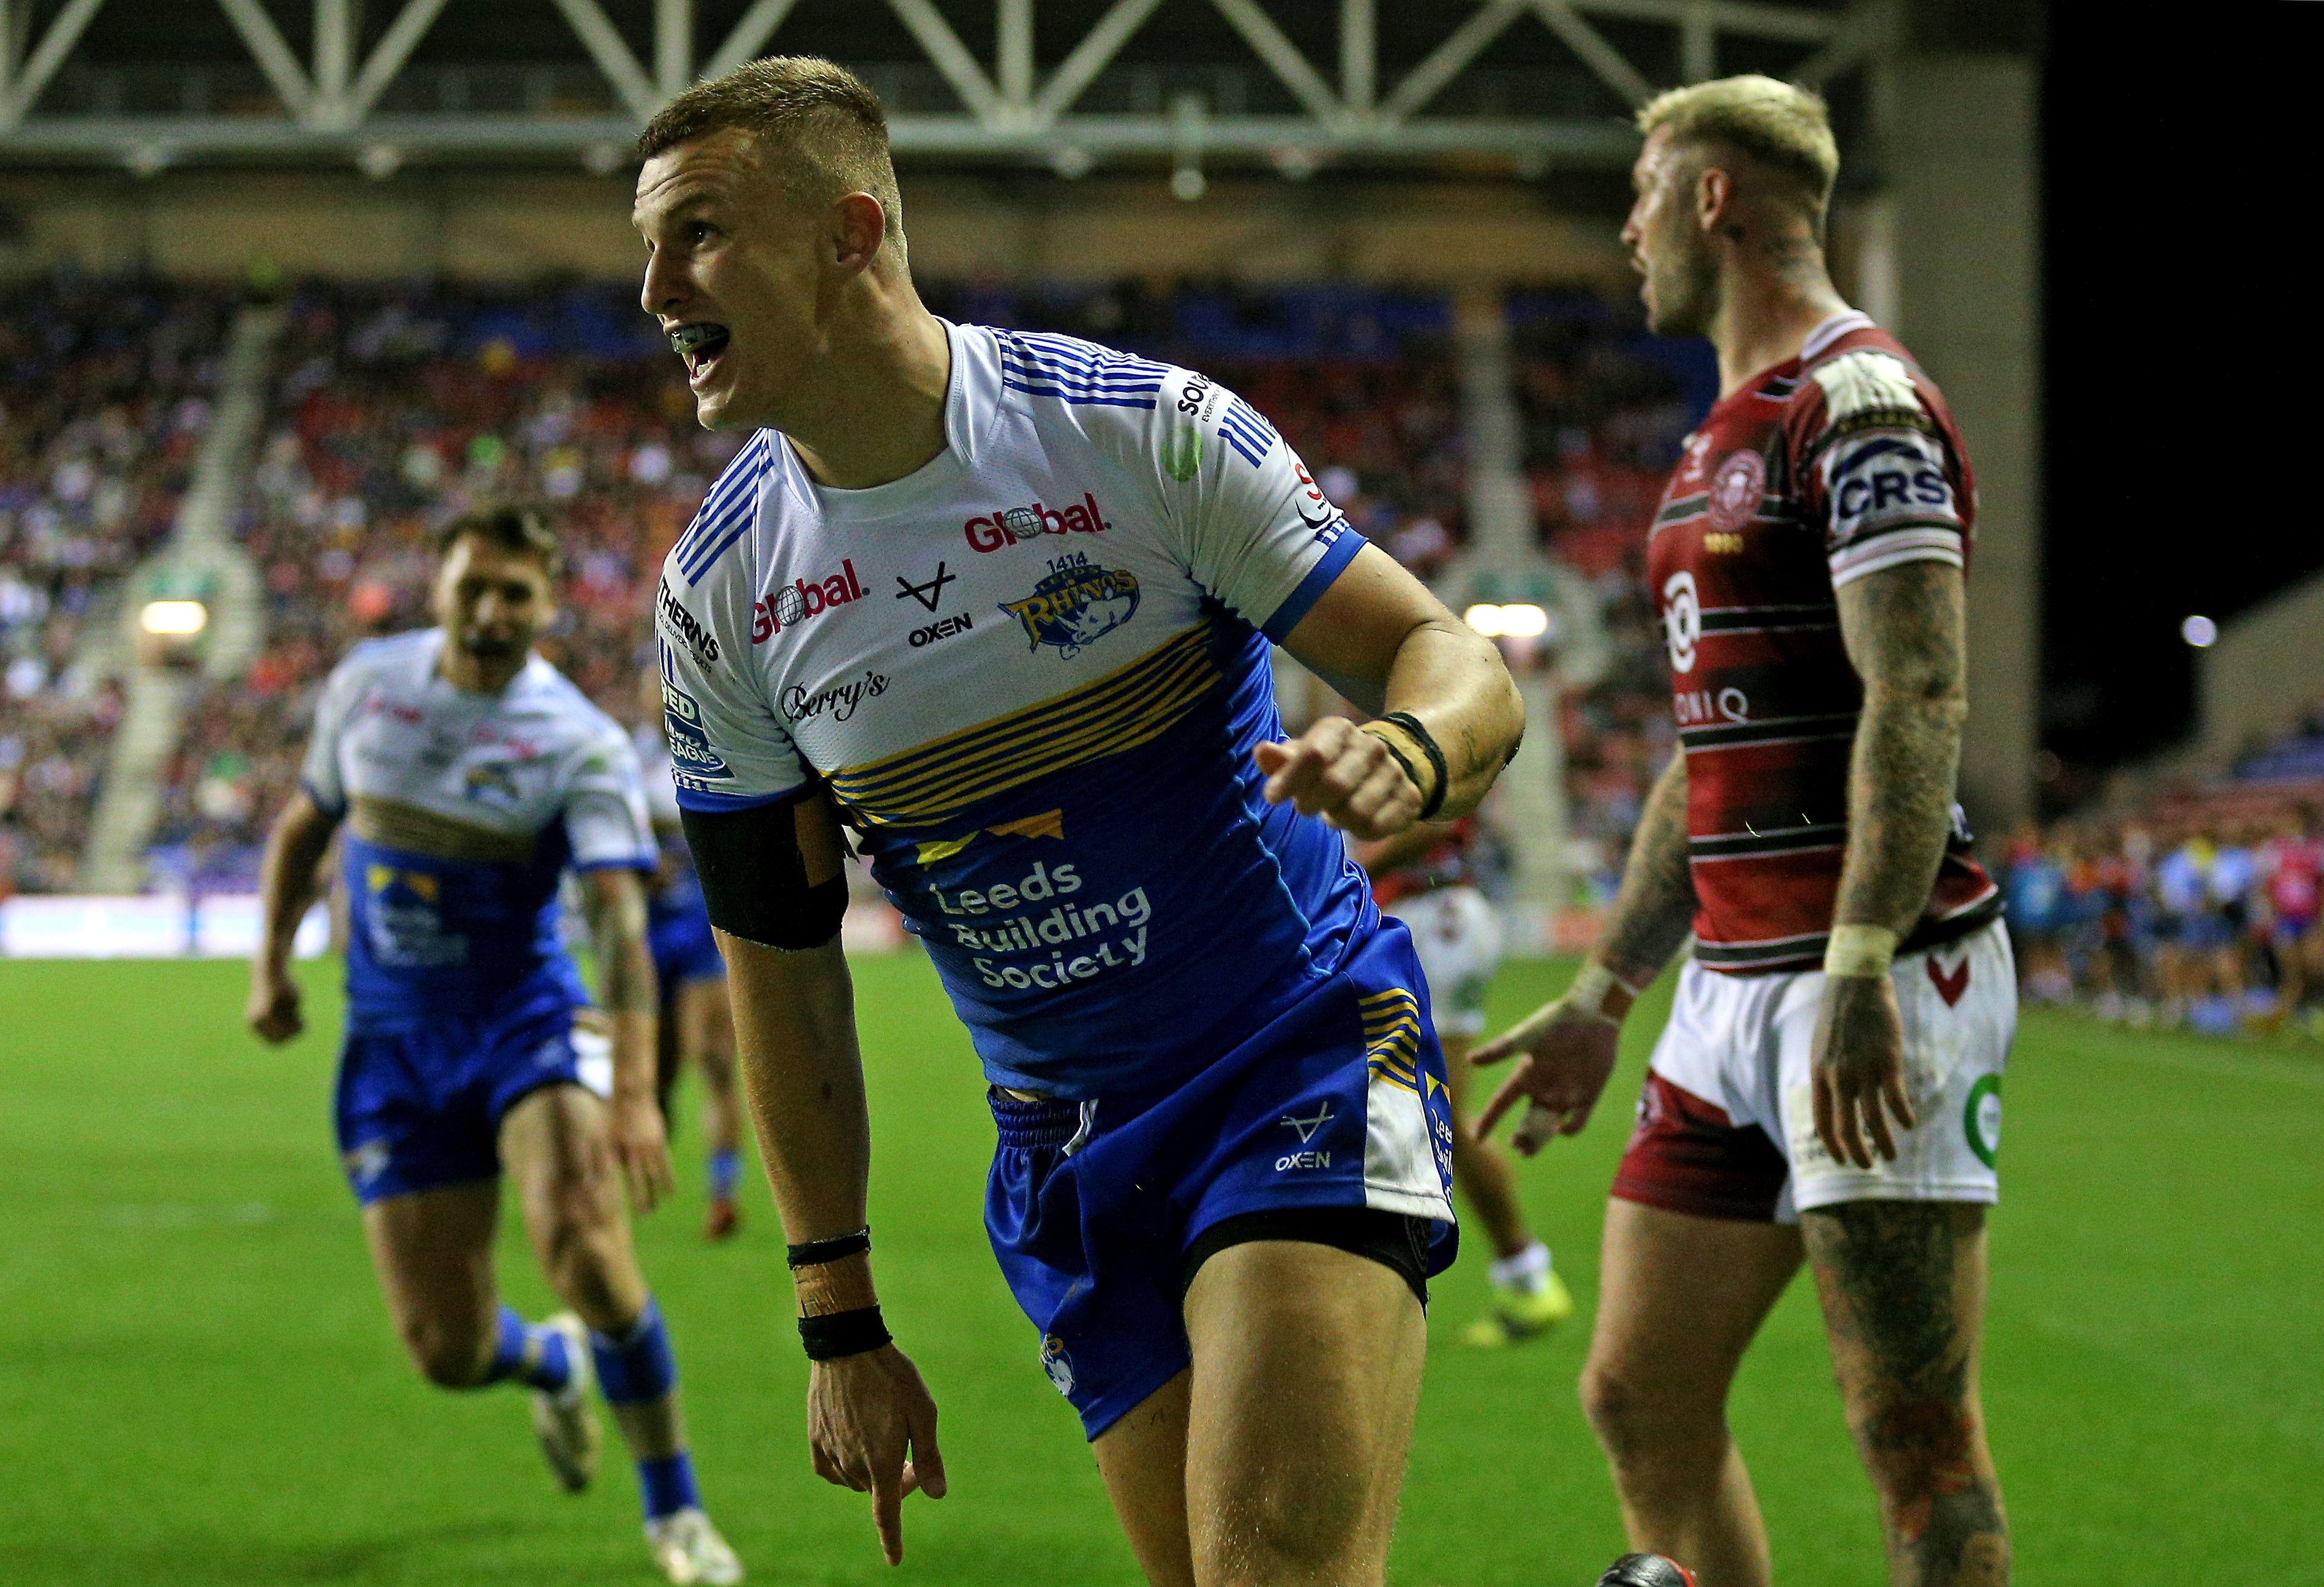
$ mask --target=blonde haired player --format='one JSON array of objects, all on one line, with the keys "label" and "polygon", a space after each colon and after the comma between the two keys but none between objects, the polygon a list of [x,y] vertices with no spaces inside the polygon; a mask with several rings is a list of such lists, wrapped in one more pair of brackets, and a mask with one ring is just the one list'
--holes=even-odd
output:
[{"label": "blonde haired player", "polygon": [[2003,1066],[2015,1027],[2015,979],[1994,886],[1972,860],[1953,796],[1965,709],[1963,583],[1975,501],[1968,459],[1940,394],[1897,343],[1837,296],[1823,264],[1823,215],[1839,161],[1821,102],[1804,90],[1747,76],[1673,91],[1644,108],[1634,207],[1624,230],[1655,333],[1708,336],[1719,353],[1721,396],[1688,443],[1650,531],[1649,579],[1664,621],[1681,746],[1647,803],[1616,904],[1572,990],[1477,1053],[1481,1064],[1523,1056],[1480,1125],[1528,1100],[1520,1149],[1583,1128],[1612,1066],[1620,1019],[1691,934],[1695,937],[1608,1209],[1600,1307],[1583,1385],[1584,1403],[1610,1458],[1632,1542],[1694,1566],[1709,1587],[1762,1587],[1770,1578],[1767,1541],[1724,1407],[1742,1352],[1804,1258],[1814,1272],[1849,1425],[1878,1494],[1892,1582],[1914,1587],[1997,1587],[2008,1580],[2011,1549],[1978,1398],[1978,1368]]}]

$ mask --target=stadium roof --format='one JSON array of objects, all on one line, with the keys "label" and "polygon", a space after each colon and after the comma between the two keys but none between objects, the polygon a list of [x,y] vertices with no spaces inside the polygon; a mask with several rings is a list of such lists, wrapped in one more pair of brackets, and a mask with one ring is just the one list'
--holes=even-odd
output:
[{"label": "stadium roof", "polygon": [[1636,146],[1626,112],[1656,88],[1729,71],[1758,69],[1817,84],[1849,69],[1889,35],[1895,7],[1831,0],[1459,0],[1384,6],[1372,0],[0,0],[0,166],[112,165],[146,173],[184,164],[350,164],[383,177],[409,161],[579,161],[603,171],[622,163],[643,117],[688,82],[767,52],[825,54],[863,72],[890,106],[899,158],[1044,163],[1069,177],[1107,161],[1268,161],[1293,178],[1335,161],[1499,162],[1519,171],[1621,165]]}]

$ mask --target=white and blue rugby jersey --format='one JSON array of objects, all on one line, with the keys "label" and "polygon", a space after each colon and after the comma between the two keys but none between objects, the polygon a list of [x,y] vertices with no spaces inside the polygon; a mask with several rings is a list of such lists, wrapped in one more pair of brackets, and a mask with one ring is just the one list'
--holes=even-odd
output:
[{"label": "white and blue rugby jersey", "polygon": [[349,902],[348,992],[351,1019],[361,1024],[487,1013],[546,973],[585,1001],[558,934],[557,886],[565,869],[653,868],[655,853],[637,757],[622,729],[547,661],[536,655],[497,697],[461,691],[437,670],[446,636],[439,628],[358,644],[332,673],[322,692],[303,772],[305,789],[321,809],[341,815],[354,798],[390,801],[478,834],[480,849],[502,848],[506,859],[455,860],[345,835],[343,872]]},{"label": "white and blue rugby jersey", "polygon": [[1333,830],[1263,799],[1251,748],[1282,735],[1270,689],[1269,654],[1363,545],[1266,420],[1205,376],[1062,337],[952,325],[945,450],[908,477],[864,491],[818,486],[779,434],[763,430],[742,447],[669,558],[656,601],[669,731],[679,803],[698,811],[742,809],[825,781],[909,929],[925,940],[992,1081],[1074,1096],[1169,1082],[1272,1018],[1378,927],[1366,886]]}]

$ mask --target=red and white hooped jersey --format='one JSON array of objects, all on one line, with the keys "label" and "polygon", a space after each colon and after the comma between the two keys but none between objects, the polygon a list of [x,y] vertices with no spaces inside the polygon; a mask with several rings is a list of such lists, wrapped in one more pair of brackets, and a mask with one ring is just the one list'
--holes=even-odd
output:
[{"label": "red and white hooped jersey", "polygon": [[[1746,974],[1810,968],[1821,962],[1832,919],[1846,843],[1849,764],[1862,690],[1841,639],[1835,591],[1853,579],[1913,560],[1967,565],[1975,491],[1965,450],[1941,395],[1895,340],[1853,310],[1828,318],[1808,337],[1801,355],[1764,371],[1715,405],[1687,444],[1650,530],[1648,569],[1673,670],[1674,704],[1687,768],[1690,864],[1698,903],[1695,956],[1709,968]],[[1904,947],[1930,947],[1963,936],[1999,913],[1999,891],[1970,856],[1969,833],[1956,806],[1953,831],[1926,909]]]}]

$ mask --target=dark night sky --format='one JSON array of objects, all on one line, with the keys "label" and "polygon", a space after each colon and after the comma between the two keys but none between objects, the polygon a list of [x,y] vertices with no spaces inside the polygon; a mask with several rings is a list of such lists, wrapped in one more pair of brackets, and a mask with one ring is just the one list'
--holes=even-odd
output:
[{"label": "dark night sky", "polygon": [[2192,729],[2193,654],[2177,635],[2181,620],[2196,612],[2223,620],[2324,567],[2314,462],[2324,450],[2324,333],[2316,171],[2324,139],[2324,5],[2273,2],[2190,13],[2091,5],[2053,7],[2044,76],[2046,550],[2043,741],[2070,768],[2107,765],[2168,745]]}]

